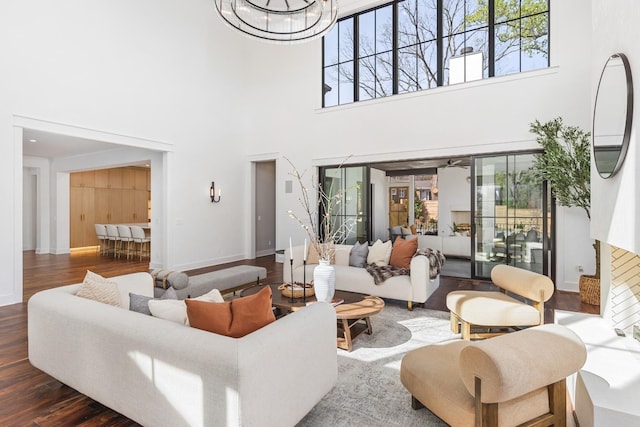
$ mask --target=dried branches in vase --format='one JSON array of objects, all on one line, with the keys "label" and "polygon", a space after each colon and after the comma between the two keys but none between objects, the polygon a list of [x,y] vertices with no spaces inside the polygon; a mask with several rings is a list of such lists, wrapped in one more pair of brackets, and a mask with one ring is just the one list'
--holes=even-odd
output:
[{"label": "dried branches in vase", "polygon": [[[288,211],[289,216],[296,220],[304,230],[309,238],[311,244],[317,252],[321,260],[330,260],[335,250],[334,245],[344,243],[351,234],[355,225],[355,218],[335,215],[337,211],[346,204],[346,189],[333,189],[333,181],[329,188],[325,188],[321,183],[312,182],[312,188],[318,193],[316,202],[312,203],[309,193],[309,189],[304,182],[304,173],[300,173],[288,157],[284,157],[291,166],[292,170],[291,175],[297,180],[300,190],[299,202],[304,211],[302,217],[292,210]],[[351,156],[347,156],[338,167],[339,171],[344,164]]]}]

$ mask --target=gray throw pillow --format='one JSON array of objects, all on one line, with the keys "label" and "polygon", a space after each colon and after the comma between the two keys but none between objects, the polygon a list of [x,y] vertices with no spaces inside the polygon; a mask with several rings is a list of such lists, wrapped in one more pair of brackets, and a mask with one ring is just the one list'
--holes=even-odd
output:
[{"label": "gray throw pillow", "polygon": [[349,265],[356,267],[362,267],[361,268],[366,266],[368,254],[369,250],[368,241],[361,244],[358,242],[355,243],[352,248],[349,257]]},{"label": "gray throw pillow", "polygon": [[129,293],[130,299],[130,304],[129,309],[146,315],[151,315],[148,302],[151,300],[158,299],[162,300],[171,299],[178,299],[176,291],[171,287],[169,287],[160,298],[154,298],[133,293]]}]

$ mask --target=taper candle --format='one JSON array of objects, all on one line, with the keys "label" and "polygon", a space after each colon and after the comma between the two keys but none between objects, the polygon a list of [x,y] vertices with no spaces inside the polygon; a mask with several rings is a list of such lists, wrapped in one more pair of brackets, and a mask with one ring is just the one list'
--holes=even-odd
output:
[{"label": "taper candle", "polygon": [[290,248],[290,258],[292,261],[293,257],[292,242],[291,237],[290,236],[289,240]]},{"label": "taper candle", "polygon": [[307,241],[305,237],[304,244],[303,257],[303,261],[306,261],[307,259]]}]

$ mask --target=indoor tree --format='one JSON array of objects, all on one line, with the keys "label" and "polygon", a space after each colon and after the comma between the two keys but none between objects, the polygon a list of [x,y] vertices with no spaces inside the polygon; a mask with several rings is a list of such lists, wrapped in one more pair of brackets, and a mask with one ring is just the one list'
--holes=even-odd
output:
[{"label": "indoor tree", "polygon": [[[539,178],[546,180],[550,183],[552,193],[559,205],[567,207],[582,207],[590,220],[590,175],[591,171],[590,152],[590,133],[583,130],[578,127],[564,124],[562,118],[558,117],[542,124],[536,119],[530,126],[530,131],[537,135],[537,142],[543,147],[543,152],[537,155],[534,164]],[[594,277],[600,279],[600,242],[595,240],[594,245],[596,260],[596,269]]]}]

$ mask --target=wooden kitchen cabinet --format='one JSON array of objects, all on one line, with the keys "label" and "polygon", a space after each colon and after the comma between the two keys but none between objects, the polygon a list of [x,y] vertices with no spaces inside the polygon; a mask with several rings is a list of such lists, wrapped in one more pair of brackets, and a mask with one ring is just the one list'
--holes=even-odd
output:
[{"label": "wooden kitchen cabinet", "polygon": [[71,187],[70,192],[70,247],[79,247],[94,246],[98,243],[94,225],[95,223],[94,216],[95,188],[79,187]]},{"label": "wooden kitchen cabinet", "polygon": [[150,179],[150,172],[148,168],[132,167],[125,167],[75,173],[70,174],[70,248],[93,246],[97,244],[94,224],[142,223],[148,221],[148,210],[150,195],[148,190]]},{"label": "wooden kitchen cabinet", "polygon": [[114,168],[112,169],[95,170],[95,188],[103,188],[107,189],[111,188],[116,189],[122,189],[122,168]]},{"label": "wooden kitchen cabinet", "polygon": [[70,174],[70,186],[73,187],[91,187],[91,188],[95,187],[95,171],[86,171],[84,172],[78,172]]},{"label": "wooden kitchen cabinet", "polygon": [[124,189],[122,196],[122,207],[123,223],[140,223],[148,221],[147,214],[149,195],[148,191],[144,190],[130,190]]},{"label": "wooden kitchen cabinet", "polygon": [[96,188],[95,205],[95,222],[99,224],[114,224],[123,222],[123,212],[122,189],[100,189]]}]

